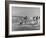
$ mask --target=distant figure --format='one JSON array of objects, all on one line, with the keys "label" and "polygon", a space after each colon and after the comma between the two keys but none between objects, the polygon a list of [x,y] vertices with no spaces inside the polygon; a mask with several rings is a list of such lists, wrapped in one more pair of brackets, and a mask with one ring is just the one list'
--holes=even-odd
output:
[{"label": "distant figure", "polygon": [[26,20],[27,20],[27,16],[23,18],[25,19]]},{"label": "distant figure", "polygon": [[38,20],[38,16],[37,15],[36,20]]},{"label": "distant figure", "polygon": [[40,16],[37,18],[40,19]]},{"label": "distant figure", "polygon": [[20,24],[23,24],[23,21],[21,16],[20,20]]},{"label": "distant figure", "polygon": [[33,17],[33,20],[36,21],[36,17]]},{"label": "distant figure", "polygon": [[27,17],[27,15],[25,18],[24,16],[24,21],[26,25]]}]

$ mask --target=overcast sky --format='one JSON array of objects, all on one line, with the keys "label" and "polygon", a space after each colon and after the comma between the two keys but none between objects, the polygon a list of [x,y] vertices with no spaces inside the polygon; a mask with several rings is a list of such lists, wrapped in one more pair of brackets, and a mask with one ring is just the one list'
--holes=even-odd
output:
[{"label": "overcast sky", "polygon": [[12,16],[40,16],[40,8],[30,7],[12,7]]}]

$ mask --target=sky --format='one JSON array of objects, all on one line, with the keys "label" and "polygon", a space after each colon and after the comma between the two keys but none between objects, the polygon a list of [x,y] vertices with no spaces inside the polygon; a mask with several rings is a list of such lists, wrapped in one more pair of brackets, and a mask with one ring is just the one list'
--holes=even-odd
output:
[{"label": "sky", "polygon": [[40,8],[32,7],[12,7],[12,16],[40,16]]}]

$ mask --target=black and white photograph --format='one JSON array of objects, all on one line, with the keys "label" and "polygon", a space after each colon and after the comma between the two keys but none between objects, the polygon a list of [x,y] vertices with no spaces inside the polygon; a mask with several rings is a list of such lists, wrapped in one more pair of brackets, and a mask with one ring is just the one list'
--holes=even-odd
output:
[{"label": "black and white photograph", "polygon": [[18,35],[31,34],[40,34],[41,33],[42,35],[43,31],[43,26],[44,28],[43,24],[44,20],[43,22],[43,11],[44,13],[43,9],[43,5],[41,4],[30,4],[26,3],[28,4],[24,3],[14,3],[16,4],[12,3],[14,4],[10,3],[9,6],[8,13],[9,11],[9,15],[8,19],[9,17],[8,26],[8,30],[9,34],[7,35]]},{"label": "black and white photograph", "polygon": [[31,30],[29,31],[34,30],[40,30],[40,8],[32,7],[12,7],[12,31],[26,31]]},{"label": "black and white photograph", "polygon": [[[42,11],[42,6],[32,5],[19,4],[11,4],[9,5],[10,9],[9,7],[10,12],[9,12],[11,17],[10,18],[9,22],[10,21],[11,22],[9,27],[11,27],[11,31],[13,32],[20,31],[39,31],[41,29],[42,30],[42,26],[40,24],[40,21],[42,21],[42,18],[41,20],[39,19],[43,17],[40,16],[40,14]],[[41,28],[40,27],[41,26]]]}]

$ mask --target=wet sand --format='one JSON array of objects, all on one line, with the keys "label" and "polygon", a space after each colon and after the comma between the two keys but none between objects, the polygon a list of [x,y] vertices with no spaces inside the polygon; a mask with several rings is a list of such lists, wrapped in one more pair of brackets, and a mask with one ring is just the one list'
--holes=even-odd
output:
[{"label": "wet sand", "polygon": [[12,31],[22,31],[33,30],[40,30],[40,24],[34,25],[21,25],[23,24],[19,25],[21,24],[15,24],[15,22],[12,26]]}]

